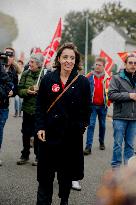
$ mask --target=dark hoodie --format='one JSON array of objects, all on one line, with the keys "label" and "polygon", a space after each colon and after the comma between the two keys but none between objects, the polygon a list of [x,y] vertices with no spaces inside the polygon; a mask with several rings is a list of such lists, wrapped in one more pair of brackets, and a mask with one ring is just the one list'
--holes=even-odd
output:
[{"label": "dark hoodie", "polygon": [[134,88],[136,85],[136,73],[133,74],[126,71],[126,69],[124,69],[125,75],[127,76],[131,83]]},{"label": "dark hoodie", "polygon": [[8,95],[11,90],[12,90],[13,86],[13,84],[10,79],[8,75],[5,71],[2,65],[0,63],[0,109],[7,108],[9,105],[9,99]]}]

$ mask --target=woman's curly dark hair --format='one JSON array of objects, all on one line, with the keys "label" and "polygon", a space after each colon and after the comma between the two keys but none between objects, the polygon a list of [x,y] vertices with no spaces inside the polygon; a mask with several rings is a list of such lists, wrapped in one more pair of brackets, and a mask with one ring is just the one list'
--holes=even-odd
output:
[{"label": "woman's curly dark hair", "polygon": [[60,61],[59,63],[58,59],[61,55],[64,49],[70,49],[74,51],[75,53],[75,63],[74,67],[78,70],[79,70],[83,69],[81,67],[81,59],[80,54],[77,49],[77,47],[71,42],[67,42],[69,43],[65,43],[58,49],[57,54],[55,58],[53,67],[59,69],[61,68]]}]

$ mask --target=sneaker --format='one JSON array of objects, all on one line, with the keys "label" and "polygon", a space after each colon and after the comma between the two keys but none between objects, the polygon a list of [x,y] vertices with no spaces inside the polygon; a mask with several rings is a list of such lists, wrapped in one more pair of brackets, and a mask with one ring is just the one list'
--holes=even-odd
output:
[{"label": "sneaker", "polygon": [[105,150],[105,145],[104,144],[100,144],[99,149],[101,150]]},{"label": "sneaker", "polygon": [[84,153],[84,155],[88,155],[91,154],[91,148],[85,148]]},{"label": "sneaker", "polygon": [[79,191],[81,191],[81,184],[80,186],[79,181],[72,181],[72,189]]},{"label": "sneaker", "polygon": [[0,159],[0,166],[2,166],[2,161]]},{"label": "sneaker", "polygon": [[17,165],[23,165],[27,163],[29,159],[29,157],[25,158],[22,156],[21,156],[19,161],[17,161]]},{"label": "sneaker", "polygon": [[32,166],[37,166],[38,162],[38,159],[36,158],[34,162],[33,161]]}]

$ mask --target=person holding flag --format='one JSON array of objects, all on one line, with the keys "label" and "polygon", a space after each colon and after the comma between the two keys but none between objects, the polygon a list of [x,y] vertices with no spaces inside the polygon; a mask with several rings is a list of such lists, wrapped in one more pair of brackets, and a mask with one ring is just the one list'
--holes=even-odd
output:
[{"label": "person holding flag", "polygon": [[[27,163],[29,159],[30,151],[30,138],[33,137],[34,137],[34,147],[35,161],[31,164],[34,166],[38,165],[37,164],[38,152],[38,140],[37,135],[35,131],[35,117],[36,101],[39,84],[37,84],[42,65],[43,65],[44,58],[42,54],[40,53],[35,53],[37,54],[32,53],[30,57],[29,64],[29,69],[23,72],[18,86],[18,93],[19,97],[23,98],[22,109],[23,113],[22,132],[22,136],[23,148],[21,152],[21,156],[19,160],[17,161],[17,165],[23,165]],[[42,74],[41,77],[43,76]]]}]

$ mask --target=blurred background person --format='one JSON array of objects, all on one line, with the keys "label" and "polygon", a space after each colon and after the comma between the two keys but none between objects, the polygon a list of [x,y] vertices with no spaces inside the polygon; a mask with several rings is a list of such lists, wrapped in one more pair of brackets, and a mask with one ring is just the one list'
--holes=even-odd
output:
[{"label": "blurred background person", "polygon": [[133,159],[130,158],[130,163],[128,160],[128,166],[123,167],[114,171],[111,170],[107,172],[106,173],[102,178],[102,181],[100,186],[97,191],[97,198],[96,205],[136,205],[136,157],[131,158]]},{"label": "blurred background person", "polygon": [[95,59],[95,65],[94,70],[87,74],[87,77],[90,83],[91,92],[92,96],[92,112],[90,118],[90,122],[87,129],[86,146],[84,151],[84,155],[88,155],[92,153],[92,148],[94,133],[96,122],[97,117],[98,115],[99,127],[99,149],[101,150],[105,150],[105,140],[106,122],[106,118],[108,107],[108,100],[107,93],[110,77],[104,70],[106,62],[105,58],[99,57]]},{"label": "blurred background person", "polygon": [[[14,97],[14,111],[15,109],[14,117],[18,117],[17,116],[21,117],[22,103],[23,99],[21,98],[17,95]],[[24,62],[22,60],[18,60],[17,62],[19,67],[20,67],[21,74],[20,72],[18,75],[18,83],[20,81],[22,73],[24,70]]]}]

